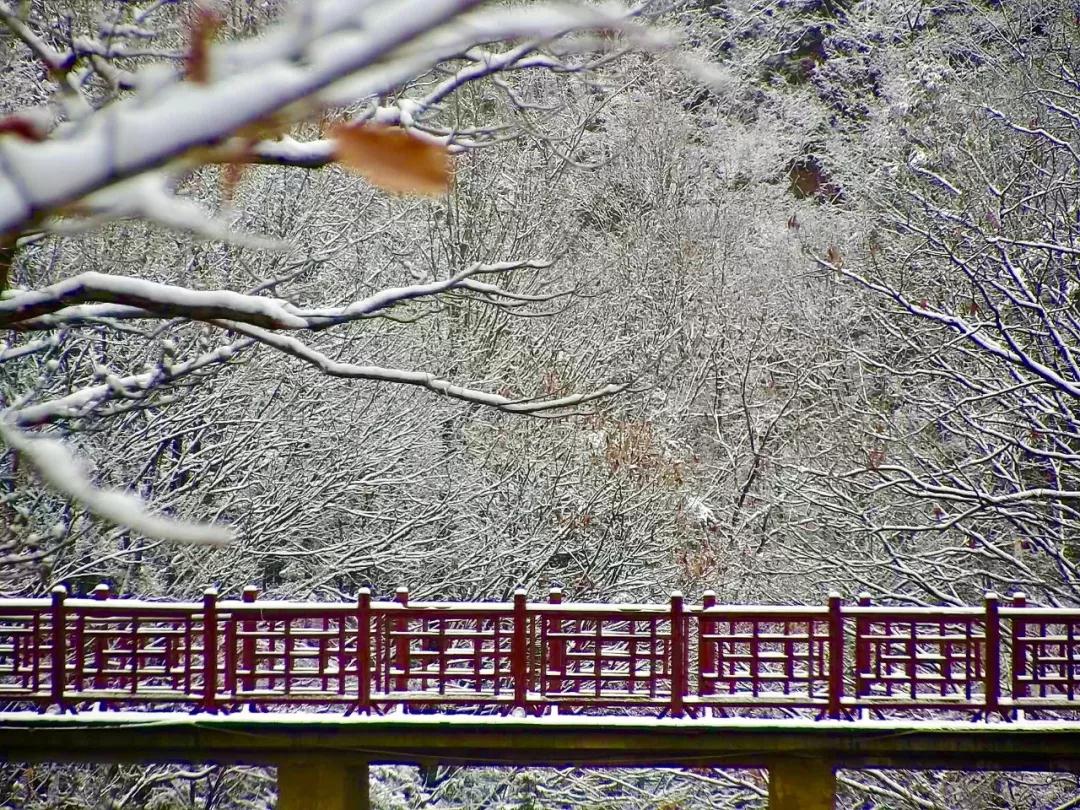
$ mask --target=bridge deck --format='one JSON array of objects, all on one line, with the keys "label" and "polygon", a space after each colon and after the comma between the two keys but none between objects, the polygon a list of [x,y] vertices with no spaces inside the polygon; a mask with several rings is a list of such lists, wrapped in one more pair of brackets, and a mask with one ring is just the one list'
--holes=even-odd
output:
[{"label": "bridge deck", "polygon": [[283,765],[311,761],[483,765],[734,767],[769,767],[778,760],[804,759],[829,762],[833,767],[1028,770],[1077,770],[1080,766],[1080,723],[1025,721],[1006,723],[871,721],[770,721],[750,719],[696,720],[638,718],[528,717],[477,717],[434,715],[401,715],[357,717],[313,713],[205,715],[111,711],[71,715],[0,714],[0,759],[7,761],[201,762]]}]

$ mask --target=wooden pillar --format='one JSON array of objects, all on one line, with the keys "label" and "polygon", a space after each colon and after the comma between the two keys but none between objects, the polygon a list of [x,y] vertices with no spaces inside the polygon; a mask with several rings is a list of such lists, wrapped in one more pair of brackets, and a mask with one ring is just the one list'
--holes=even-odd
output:
[{"label": "wooden pillar", "polygon": [[277,768],[278,792],[277,810],[370,810],[369,781],[368,767],[366,763],[316,762],[282,765]]},{"label": "wooden pillar", "polygon": [[836,782],[834,764],[826,759],[807,757],[792,757],[773,761],[769,767],[769,810],[835,810]]}]

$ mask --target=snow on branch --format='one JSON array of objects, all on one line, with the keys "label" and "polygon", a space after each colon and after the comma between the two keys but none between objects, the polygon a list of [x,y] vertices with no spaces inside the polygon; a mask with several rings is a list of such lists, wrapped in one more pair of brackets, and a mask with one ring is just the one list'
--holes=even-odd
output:
[{"label": "snow on branch", "polygon": [[66,419],[75,419],[100,410],[103,404],[111,400],[140,400],[148,393],[217,365],[227,363],[256,344],[251,338],[243,338],[210,350],[182,363],[160,365],[150,370],[121,377],[109,377],[101,384],[85,387],[59,398],[31,405],[15,405],[3,415],[13,424],[23,428],[43,425]]},{"label": "snow on branch", "polygon": [[[93,317],[133,318],[180,317],[203,321],[230,320],[276,330],[297,330],[318,329],[380,315],[396,305],[457,290],[482,294],[489,303],[547,301],[560,293],[527,296],[505,291],[497,286],[471,280],[473,276],[499,274],[522,268],[543,269],[549,262],[526,260],[488,264],[476,263],[448,279],[386,289],[342,307],[302,309],[282,300],[224,290],[203,291],[126,276],[110,275],[89,271],[37,291],[12,291],[0,304],[0,327],[23,330],[55,327]],[[95,301],[105,307],[82,306]]]},{"label": "snow on branch", "polygon": [[273,328],[307,328],[308,324],[304,319],[290,313],[283,302],[268,298],[243,294],[225,290],[201,291],[129,277],[107,275],[95,272],[85,272],[39,291],[17,294],[0,303],[0,328],[18,328],[19,324],[41,315],[52,313],[68,305],[95,301],[136,307],[150,314],[166,317],[180,316],[198,320],[232,318]]},{"label": "snow on branch", "polygon": [[0,234],[16,234],[74,202],[115,183],[150,172],[182,158],[191,165],[215,159],[210,153],[242,129],[271,119],[289,121],[305,118],[329,105],[367,100],[483,43],[509,39],[544,39],[587,28],[624,31],[636,42],[654,48],[670,44],[666,38],[646,32],[627,20],[627,11],[620,7],[531,6],[523,8],[498,8],[467,14],[480,0],[383,0],[358,9],[353,1],[329,0],[313,5],[300,4],[285,22],[260,38],[209,48],[210,80],[205,84],[174,79],[161,86],[160,67],[154,69],[156,82],[144,71],[141,87],[132,97],[113,103],[40,142],[0,139]]},{"label": "snow on branch", "polygon": [[230,543],[234,538],[234,532],[226,526],[175,520],[150,513],[141,499],[129,493],[118,490],[95,487],[87,476],[82,464],[61,442],[49,439],[33,438],[0,420],[0,439],[29,462],[43,481],[60,494],[80,504],[97,517],[150,538],[172,542],[221,546]]},{"label": "snow on branch", "polygon": [[626,389],[629,384],[609,384],[590,392],[569,395],[555,399],[515,399],[461,386],[440,378],[432,373],[347,363],[334,360],[293,337],[273,332],[246,323],[232,323],[225,321],[222,326],[253,338],[284,353],[304,361],[330,376],[417,386],[456,399],[513,413],[535,415],[550,411],[576,407],[597,399],[614,395]]},{"label": "snow on branch", "polygon": [[[380,314],[397,304],[459,289],[485,293],[486,295],[515,300],[523,300],[523,296],[505,291],[493,285],[470,281],[473,276],[505,273],[522,268],[541,269],[551,266],[549,261],[524,260],[503,262],[491,264],[475,263],[448,279],[399,287],[391,287],[343,307],[311,310],[297,310],[297,314],[307,320],[311,327],[323,327]],[[549,300],[556,295],[528,296],[528,300]]]},{"label": "snow on branch", "polygon": [[[564,73],[580,72],[585,67],[575,67],[550,57],[534,53],[543,41],[534,40],[500,53],[478,48],[471,49],[462,56],[470,62],[421,97],[399,99],[390,105],[374,106],[353,118],[350,123],[371,123],[408,128],[417,138],[446,147],[449,152],[456,153],[479,144],[454,130],[440,135],[427,128],[419,128],[421,116],[439,105],[460,88],[482,78],[514,70],[547,69]],[[301,142],[287,135],[275,140],[264,140],[253,146],[248,159],[254,162],[310,168],[319,168],[335,161],[335,143],[327,138]]]},{"label": "snow on branch", "polygon": [[995,357],[1016,368],[1021,369],[1071,397],[1080,398],[1080,383],[1066,377],[1013,340],[1007,328],[998,328],[1006,342],[995,339],[987,329],[965,317],[913,301],[898,290],[882,282],[876,281],[831,261],[815,258],[815,263],[824,269],[844,277],[869,290],[889,297],[910,314],[927,321],[934,322],[951,330],[967,343],[988,355]]}]

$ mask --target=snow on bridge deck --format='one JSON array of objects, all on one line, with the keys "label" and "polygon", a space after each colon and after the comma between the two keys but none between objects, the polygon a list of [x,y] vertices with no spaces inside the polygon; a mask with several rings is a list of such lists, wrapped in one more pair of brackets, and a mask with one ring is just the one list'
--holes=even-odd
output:
[{"label": "snow on bridge deck", "polygon": [[787,720],[553,716],[535,717],[467,716],[446,714],[363,716],[303,712],[270,714],[242,713],[219,715],[125,711],[86,711],[73,716],[16,712],[0,713],[0,758],[6,761],[211,762],[278,766],[313,761],[357,761],[376,763],[606,767],[770,767],[778,760],[828,761],[833,767],[916,768],[1073,771],[1080,767],[1080,724],[1066,721],[1024,721],[991,724],[956,721],[867,720],[856,722],[796,719]]}]

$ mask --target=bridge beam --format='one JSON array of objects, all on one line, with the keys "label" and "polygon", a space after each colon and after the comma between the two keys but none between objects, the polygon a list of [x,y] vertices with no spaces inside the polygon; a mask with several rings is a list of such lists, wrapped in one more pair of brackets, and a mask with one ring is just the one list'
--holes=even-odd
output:
[{"label": "bridge beam", "polygon": [[278,793],[277,810],[370,810],[369,781],[368,767],[366,763],[329,761],[309,761],[279,765],[277,769]]},{"label": "bridge beam", "polygon": [[768,766],[769,780],[769,793],[768,810],[835,810],[836,779],[834,763],[825,758],[791,757],[770,761]]}]

